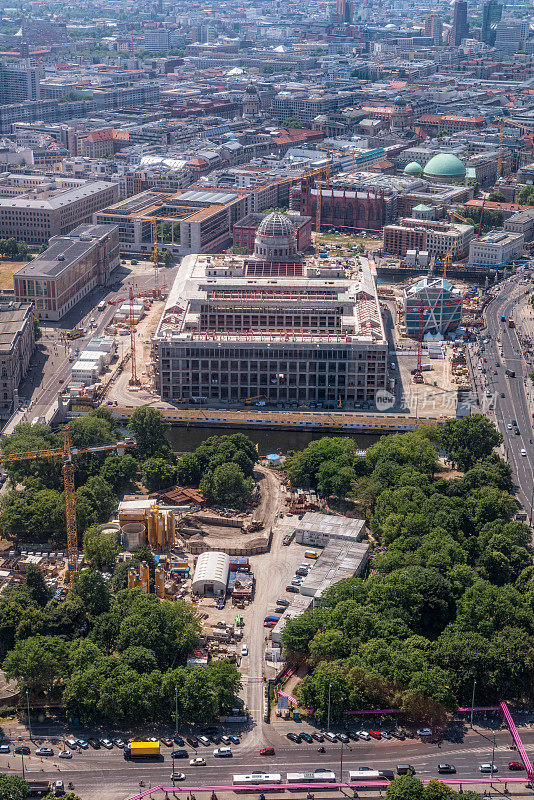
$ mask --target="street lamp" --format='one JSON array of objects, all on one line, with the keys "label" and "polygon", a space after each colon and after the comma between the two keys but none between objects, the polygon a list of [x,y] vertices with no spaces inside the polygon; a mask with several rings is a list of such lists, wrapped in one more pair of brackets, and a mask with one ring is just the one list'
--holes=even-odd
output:
[{"label": "street lamp", "polygon": [[330,713],[331,693],[331,683],[329,683],[328,688],[328,702],[327,723],[327,731],[330,732]]},{"label": "street lamp", "polygon": [[175,689],[175,737],[178,733],[178,687],[176,684]]},{"label": "street lamp", "polygon": [[29,737],[30,741],[32,741],[31,722],[30,714],[29,695],[29,690],[27,689],[26,688],[27,702],[28,725],[29,731]]},{"label": "street lamp", "polygon": [[474,679],[473,684],[472,700],[471,711],[471,715],[470,724],[472,730],[473,728],[473,719],[474,707],[475,695],[476,683],[476,679]]}]

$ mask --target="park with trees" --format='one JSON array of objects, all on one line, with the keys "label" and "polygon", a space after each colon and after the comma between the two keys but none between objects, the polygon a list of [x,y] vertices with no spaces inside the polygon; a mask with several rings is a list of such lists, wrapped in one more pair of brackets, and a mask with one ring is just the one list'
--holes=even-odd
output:
[{"label": "park with trees", "polygon": [[383,437],[359,458],[354,441],[347,438],[324,438],[289,456],[286,468],[292,485],[311,486],[349,500],[368,518],[373,546],[370,578],[342,580],[324,593],[321,605],[288,622],[283,632],[283,646],[291,659],[308,664],[307,675],[297,688],[300,703],[321,718],[326,717],[329,692],[332,718],[340,717],[343,711],[379,707],[401,707],[411,719],[439,725],[450,711],[471,701],[474,682],[479,703],[492,703],[502,699],[532,702],[534,669],[534,570],[529,526],[516,520],[510,467],[493,452],[502,439],[496,428],[484,417],[476,415],[414,432]]}]

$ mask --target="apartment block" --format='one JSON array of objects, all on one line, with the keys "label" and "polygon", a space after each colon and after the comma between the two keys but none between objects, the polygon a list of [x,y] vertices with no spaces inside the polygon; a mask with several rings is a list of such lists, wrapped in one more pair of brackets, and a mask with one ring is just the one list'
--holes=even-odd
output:
[{"label": "apartment block", "polygon": [[59,320],[97,285],[105,285],[113,269],[119,265],[119,248],[118,227],[109,225],[81,224],[68,236],[53,236],[46,251],[23,267],[14,275],[15,298],[20,302],[30,302],[34,304],[35,312],[39,318],[50,320]]}]

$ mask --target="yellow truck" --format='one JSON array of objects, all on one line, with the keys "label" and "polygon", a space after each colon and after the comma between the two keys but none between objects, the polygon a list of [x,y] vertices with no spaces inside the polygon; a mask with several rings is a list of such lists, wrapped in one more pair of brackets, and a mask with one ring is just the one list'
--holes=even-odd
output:
[{"label": "yellow truck", "polygon": [[149,759],[160,759],[160,741],[154,742],[133,741],[125,746],[123,753],[126,760]]}]

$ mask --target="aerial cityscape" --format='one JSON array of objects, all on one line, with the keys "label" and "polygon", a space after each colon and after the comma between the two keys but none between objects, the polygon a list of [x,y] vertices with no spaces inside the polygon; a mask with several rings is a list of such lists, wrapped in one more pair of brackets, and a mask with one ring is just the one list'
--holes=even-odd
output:
[{"label": "aerial cityscape", "polygon": [[395,800],[475,800],[491,796],[533,797],[534,769],[534,7],[532,0],[319,0],[309,1],[153,0],[141,8],[131,0],[19,0],[1,7],[0,35],[0,800],[63,796],[69,800],[191,800],[357,798]]}]

